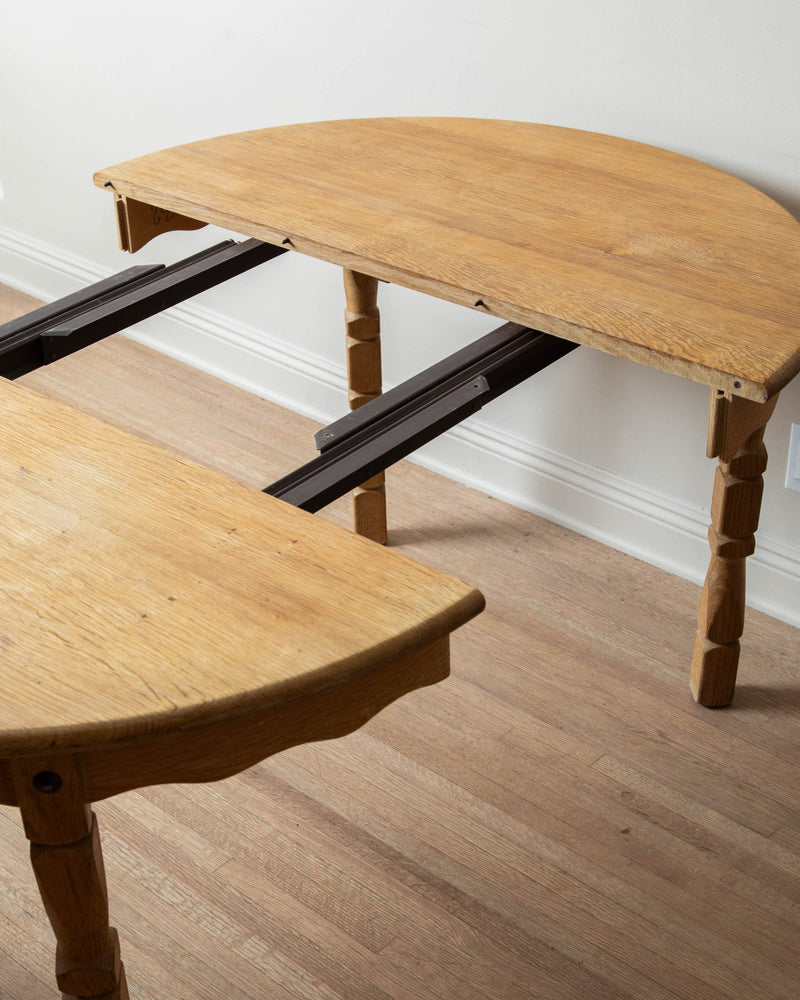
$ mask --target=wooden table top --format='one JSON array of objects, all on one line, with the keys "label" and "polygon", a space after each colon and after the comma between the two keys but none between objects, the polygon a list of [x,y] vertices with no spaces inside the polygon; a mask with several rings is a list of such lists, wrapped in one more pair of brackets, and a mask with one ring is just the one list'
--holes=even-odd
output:
[{"label": "wooden table top", "polygon": [[298,251],[543,330],[758,401],[765,401],[800,371],[800,224],[774,201],[737,178],[680,155],[622,139],[544,125],[468,119],[399,119],[324,122],[273,128],[210,139],[147,155],[99,172],[95,183],[113,187],[115,194],[274,243],[288,239]]},{"label": "wooden table top", "polygon": [[[252,709],[267,713],[279,706],[375,672],[434,643],[481,610],[483,598],[474,588],[72,409],[0,379],[3,433],[0,437],[0,504],[4,534],[0,548],[0,757],[50,748],[95,746],[202,724],[205,719]],[[398,686],[394,696],[420,684],[400,677],[369,689],[377,702],[389,683]],[[311,720],[309,738],[321,738],[322,720]],[[359,724],[372,713],[362,704]]]}]

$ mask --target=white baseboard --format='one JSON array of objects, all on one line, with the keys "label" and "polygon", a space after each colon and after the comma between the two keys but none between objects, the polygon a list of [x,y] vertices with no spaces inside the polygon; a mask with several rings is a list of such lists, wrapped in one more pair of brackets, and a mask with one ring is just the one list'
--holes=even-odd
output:
[{"label": "white baseboard", "polygon": [[[640,485],[503,432],[498,432],[474,417],[418,452],[414,460],[450,477],[692,581],[702,582],[708,560],[707,511],[646,489]],[[225,380],[324,423],[339,415],[346,397],[344,367],[332,370],[329,362],[268,335],[190,302],[149,320],[128,336]],[[0,230],[0,281],[48,301],[108,275],[94,264],[8,230]],[[800,547],[760,531],[756,554],[748,560],[748,605],[800,627]]]},{"label": "white baseboard", "polygon": [[[691,581],[702,584],[708,564],[708,510],[663,495],[568,456],[534,445],[504,431],[502,435],[472,419],[442,437],[422,451],[421,460],[424,465],[466,484]],[[747,561],[747,606],[800,627],[800,547],[759,530],[756,553]]]}]

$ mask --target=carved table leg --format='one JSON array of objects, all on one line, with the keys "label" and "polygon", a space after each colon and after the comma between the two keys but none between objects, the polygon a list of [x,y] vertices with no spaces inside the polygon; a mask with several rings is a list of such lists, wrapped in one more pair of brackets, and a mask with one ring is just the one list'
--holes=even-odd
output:
[{"label": "carved table leg", "polygon": [[116,930],[109,926],[107,891],[97,821],[84,799],[81,779],[71,756],[42,760],[23,759],[14,762],[14,783],[26,833],[31,842],[31,860],[43,903],[56,937],[56,978],[64,1000],[91,998],[95,1000],[129,1000]]},{"label": "carved table leg", "polygon": [[739,656],[739,640],[744,628],[745,593],[745,559],[754,552],[763,488],[763,474],[767,464],[767,455],[763,440],[764,431],[777,401],[777,396],[762,404],[712,391],[709,421],[708,456],[719,458],[712,502],[709,540],[712,554],[701,598],[691,674],[691,689],[695,700],[708,708],[728,705],[733,700]]},{"label": "carved table leg", "polygon": [[[377,305],[378,279],[345,268],[344,279],[346,299],[346,341],[349,403],[351,411],[381,394],[382,386],[379,311]],[[383,544],[387,541],[387,528],[384,472],[380,472],[354,491],[354,525],[356,533]]]}]

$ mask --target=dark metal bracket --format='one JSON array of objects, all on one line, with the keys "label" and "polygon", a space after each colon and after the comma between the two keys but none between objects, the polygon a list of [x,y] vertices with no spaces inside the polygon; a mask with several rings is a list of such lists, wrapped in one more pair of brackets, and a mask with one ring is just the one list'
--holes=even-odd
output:
[{"label": "dark metal bracket", "polygon": [[[509,322],[316,433],[315,440],[322,454],[262,491],[308,511],[316,511],[416,450],[499,396],[574,350],[578,344]],[[287,251],[288,246],[275,246],[252,239],[240,243],[226,241],[172,265],[136,266],[0,326],[0,375],[11,380],[111,335]]]},{"label": "dark metal bracket", "polygon": [[286,252],[288,248],[275,246],[253,239],[239,243],[229,240],[171,265],[135,266],[0,326],[0,376],[13,379],[75,352],[90,344],[129,327],[199,293]]},{"label": "dark metal bracket", "polygon": [[575,343],[514,324],[508,323],[319,431],[314,438],[322,454],[262,491],[308,511],[315,512],[463,420],[486,404],[575,349]]}]

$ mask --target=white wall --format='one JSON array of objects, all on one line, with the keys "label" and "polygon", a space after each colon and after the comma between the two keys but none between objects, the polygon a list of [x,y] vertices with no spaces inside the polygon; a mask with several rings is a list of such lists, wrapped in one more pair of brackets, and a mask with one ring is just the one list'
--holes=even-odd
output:
[{"label": "white wall", "polygon": [[[50,299],[130,263],[116,248],[110,199],[91,184],[93,170],[143,152],[209,135],[297,121],[396,114],[485,116],[548,122],[631,137],[703,159],[754,183],[800,216],[800,119],[800,4],[792,0],[576,0],[412,0],[390,4],[357,0],[226,0],[140,0],[130,5],[28,0],[5,5],[0,26],[0,280]],[[704,457],[707,389],[583,349],[426,450],[425,459],[452,474],[688,577],[701,580],[707,559],[705,535],[713,469]],[[139,329],[138,337],[324,420],[339,414],[343,381],[340,277],[331,266],[290,255]],[[750,603],[800,624],[800,495],[782,489],[791,421],[800,422],[799,381],[786,391],[768,431],[770,454],[759,551],[750,566]],[[495,325],[493,320],[393,287],[381,286],[389,384]],[[212,241],[208,230],[165,237],[140,253],[142,260],[169,261]]]}]

